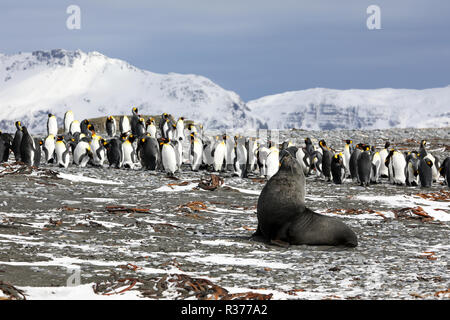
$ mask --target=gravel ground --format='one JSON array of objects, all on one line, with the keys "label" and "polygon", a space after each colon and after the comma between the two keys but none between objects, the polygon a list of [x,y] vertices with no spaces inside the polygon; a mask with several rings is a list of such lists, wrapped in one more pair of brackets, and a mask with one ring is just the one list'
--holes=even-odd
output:
[{"label": "gravel ground", "polygon": [[[393,186],[385,180],[380,184],[364,188],[350,181],[337,186],[315,177],[307,177],[307,206],[318,212],[341,217],[358,234],[359,246],[351,249],[311,246],[280,247],[252,240],[251,236],[257,226],[256,207],[258,196],[264,185],[262,179],[242,179],[223,173],[224,185],[211,192],[197,188],[199,179],[209,173],[184,171],[176,175],[179,180],[173,180],[161,173],[138,170],[120,170],[90,167],[82,169],[74,166],[64,170],[48,164],[37,170],[23,168],[14,174],[5,174],[20,167],[11,163],[0,172],[0,281],[6,282],[23,291],[27,298],[62,298],[95,297],[172,299],[201,298],[200,289],[186,289],[186,283],[207,279],[209,288],[219,295],[218,287],[230,294],[245,293],[240,298],[304,299],[449,299],[449,280],[450,216],[448,188],[440,181],[427,191],[417,187]],[[449,128],[437,129],[398,129],[394,130],[305,132],[300,130],[282,131],[281,139],[290,138],[300,146],[307,135],[315,142],[323,138],[336,149],[343,148],[343,139],[350,138],[357,142],[380,145],[387,139],[401,148],[418,149],[418,141],[424,138],[431,142],[430,149],[442,159],[450,154]],[[418,193],[439,194],[438,201],[417,196]],[[415,215],[413,210],[399,209],[420,207],[429,217]],[[185,288],[176,287],[182,282]]]}]

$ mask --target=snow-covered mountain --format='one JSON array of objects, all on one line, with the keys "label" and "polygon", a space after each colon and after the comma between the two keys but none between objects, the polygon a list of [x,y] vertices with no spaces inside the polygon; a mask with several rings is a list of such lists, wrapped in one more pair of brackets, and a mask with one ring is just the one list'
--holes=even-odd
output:
[{"label": "snow-covered mountain", "polygon": [[39,51],[9,55],[0,54],[0,130],[14,131],[14,121],[21,120],[34,133],[45,132],[48,113],[56,114],[62,127],[62,117],[67,110],[73,110],[78,120],[109,115],[131,114],[131,107],[137,106],[141,114],[160,114],[165,112],[203,123],[207,129],[233,129],[238,130],[264,128],[278,129],[295,128],[320,130],[333,129],[378,129],[394,127],[439,127],[450,126],[450,87],[420,90],[399,89],[339,90],[318,88],[284,93],[268,96],[245,103],[236,93],[222,88],[207,78],[196,75],[174,74],[159,74],[139,69],[121,60],[109,58],[97,52],[68,51],[58,49],[49,51]]},{"label": "snow-covered mountain", "polygon": [[419,128],[430,127],[445,127],[450,126],[450,86],[449,87],[419,90],[401,89],[345,90],[339,90],[319,88],[289,92],[264,97],[247,103],[253,114],[258,114],[268,125],[269,129],[276,128],[282,129],[291,128],[297,128],[315,130],[344,129],[380,129],[396,127],[415,127]]},{"label": "snow-covered mountain", "polygon": [[159,74],[139,69],[121,60],[109,58],[97,52],[68,51],[59,49],[48,51],[37,51],[30,53],[21,53],[13,55],[0,55],[0,130],[12,130],[15,120],[21,120],[33,132],[37,133],[46,131],[47,114],[50,112],[56,115],[61,126],[64,113],[68,110],[73,110],[76,118],[81,119],[109,115],[130,114],[133,106],[139,107],[139,113],[156,115],[166,112],[178,117],[182,116],[203,123],[206,128],[214,129],[256,127],[263,125],[258,119],[250,115],[249,109],[236,93],[226,90],[204,77],[196,75],[171,74]]}]

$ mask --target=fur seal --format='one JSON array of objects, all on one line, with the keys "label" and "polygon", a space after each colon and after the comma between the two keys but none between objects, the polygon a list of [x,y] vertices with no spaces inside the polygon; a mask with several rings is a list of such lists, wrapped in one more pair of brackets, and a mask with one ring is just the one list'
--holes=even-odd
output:
[{"label": "fur seal", "polygon": [[357,236],[350,228],[337,218],[319,214],[305,207],[305,177],[302,169],[298,162],[290,154],[286,154],[281,160],[281,166],[278,171],[265,185],[259,197],[257,206],[258,228],[254,235],[273,242],[285,242],[294,245],[325,245],[357,247]]}]

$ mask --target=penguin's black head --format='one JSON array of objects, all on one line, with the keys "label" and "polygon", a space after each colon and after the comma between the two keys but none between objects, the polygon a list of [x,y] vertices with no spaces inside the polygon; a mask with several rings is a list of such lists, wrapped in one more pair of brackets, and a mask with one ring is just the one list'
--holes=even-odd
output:
[{"label": "penguin's black head", "polygon": [[385,144],[384,148],[387,149],[390,147],[390,143],[388,140]]},{"label": "penguin's black head", "polygon": [[89,124],[90,123],[88,119],[84,119],[83,122],[85,124]]},{"label": "penguin's black head", "polygon": [[426,163],[431,169],[433,166],[433,162],[431,160],[427,159],[426,162]]},{"label": "penguin's black head", "polygon": [[352,144],[352,140],[345,140],[346,144]]},{"label": "penguin's black head", "polygon": [[309,137],[305,139],[305,144],[308,145],[308,144],[312,144],[311,140]]},{"label": "penguin's black head", "polygon": [[426,140],[422,140],[420,144],[421,146],[425,147],[427,145],[427,141]]},{"label": "penguin's black head", "polygon": [[326,142],[324,140],[320,140],[319,142],[319,146],[324,147],[326,147]]},{"label": "penguin's black head", "polygon": [[364,151],[370,151],[371,149],[372,148],[368,145],[364,145]]},{"label": "penguin's black head", "polygon": [[64,139],[64,137],[62,136],[57,136],[57,141],[63,141]]},{"label": "penguin's black head", "polygon": [[134,107],[133,106],[132,111],[135,115],[136,114],[138,113],[138,108]]},{"label": "penguin's black head", "polygon": [[49,119],[50,118],[53,116],[50,112],[48,115]]},{"label": "penguin's black head", "polygon": [[227,136],[225,133],[222,137],[225,142],[227,140]]}]

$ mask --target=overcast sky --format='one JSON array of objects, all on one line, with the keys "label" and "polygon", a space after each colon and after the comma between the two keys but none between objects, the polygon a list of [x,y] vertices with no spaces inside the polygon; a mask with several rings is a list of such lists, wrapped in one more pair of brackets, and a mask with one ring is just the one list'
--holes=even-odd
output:
[{"label": "overcast sky", "polygon": [[[266,0],[129,0],[125,1],[103,0],[28,0],[0,0],[0,52],[7,54],[45,49],[63,48],[71,50],[98,51],[110,57],[122,59],[140,68],[159,73],[178,72],[204,75],[225,88],[236,92],[246,101],[270,94],[316,87],[344,89],[351,88],[426,88],[448,86],[450,81],[450,1],[442,0]],[[81,30],[70,30],[66,28],[67,6],[75,4],[81,8]],[[381,8],[381,30],[367,30],[366,21],[369,16],[365,11],[373,3]]]}]

